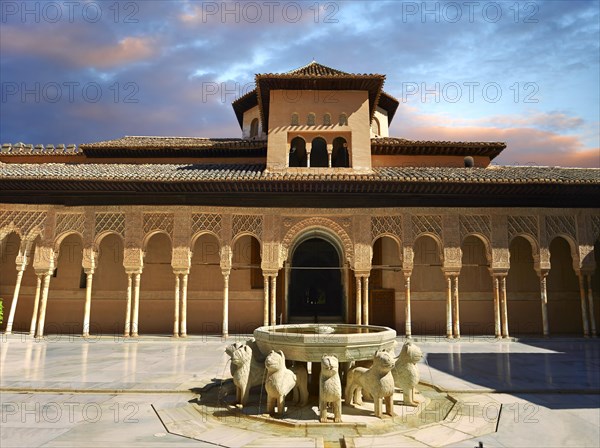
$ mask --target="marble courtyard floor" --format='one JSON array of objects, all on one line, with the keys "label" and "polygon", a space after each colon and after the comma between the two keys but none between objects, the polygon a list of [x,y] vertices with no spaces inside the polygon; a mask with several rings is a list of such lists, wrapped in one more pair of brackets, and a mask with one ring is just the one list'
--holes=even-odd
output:
[{"label": "marble courtyard floor", "polygon": [[[320,447],[336,446],[375,447],[432,446],[477,447],[481,441],[484,447],[600,447],[600,339],[567,338],[503,340],[479,337],[450,341],[434,337],[414,337],[426,357],[419,365],[422,383],[421,392],[433,404],[439,398],[449,398],[454,404],[452,411],[437,418],[430,407],[404,421],[416,423],[422,417],[423,426],[401,427],[398,418],[384,420],[390,431],[380,433],[372,428],[380,423],[369,419],[351,434],[339,435],[332,424],[301,427],[279,423],[276,429],[269,429],[271,418],[244,423],[242,415],[225,413],[221,419],[203,415],[197,403],[200,391],[213,388],[227,402],[227,388],[220,383],[230,376],[224,346],[245,337],[235,336],[224,341],[220,337],[196,336],[176,340],[170,337],[143,336],[136,340],[109,336],[86,339],[63,335],[35,341],[25,334],[0,335],[0,447],[170,447],[183,446]],[[350,427],[360,413],[343,406]]]}]

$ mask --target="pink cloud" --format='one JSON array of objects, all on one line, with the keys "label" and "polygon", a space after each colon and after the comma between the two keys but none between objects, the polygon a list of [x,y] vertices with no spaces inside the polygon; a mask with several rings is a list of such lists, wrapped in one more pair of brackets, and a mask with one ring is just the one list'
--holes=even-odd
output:
[{"label": "pink cloud", "polygon": [[84,67],[89,66],[101,69],[107,69],[130,63],[148,59],[155,55],[157,51],[154,40],[148,37],[126,37],[116,42],[108,43],[101,43],[91,42],[78,38],[78,33],[58,33],[28,30],[27,32],[21,32],[13,26],[7,25],[2,34],[11,38],[1,39],[0,48],[4,54],[14,53],[20,55],[29,55],[58,60],[65,62],[73,66]]}]

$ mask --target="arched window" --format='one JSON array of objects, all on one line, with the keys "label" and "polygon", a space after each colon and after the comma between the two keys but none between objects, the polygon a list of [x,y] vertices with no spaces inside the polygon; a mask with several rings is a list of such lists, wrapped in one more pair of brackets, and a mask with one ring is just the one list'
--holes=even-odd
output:
[{"label": "arched window", "polygon": [[372,129],[373,133],[377,136],[380,136],[380,124],[377,118],[374,117],[372,123]]},{"label": "arched window", "polygon": [[328,126],[332,125],[331,124],[331,115],[328,113],[326,113],[323,118],[323,125]]},{"label": "arched window", "polygon": [[291,117],[291,126],[298,126],[299,124],[299,116],[297,113],[293,113]]},{"label": "arched window", "polygon": [[348,125],[348,121],[347,116],[345,113],[341,113],[339,117],[339,125],[342,126]]},{"label": "arched window", "polygon": [[328,167],[328,161],[327,146],[326,141],[322,138],[318,137],[312,140],[312,147],[310,157],[310,167]]},{"label": "arched window", "polygon": [[295,137],[292,141],[290,146],[289,159],[289,167],[307,167],[307,157],[305,145],[305,141],[300,137]]},{"label": "arched window", "polygon": [[336,137],[333,142],[332,161],[332,167],[349,167],[349,156],[347,147],[347,143],[345,139],[341,137]]},{"label": "arched window", "polygon": [[258,135],[259,122],[258,118],[254,118],[251,122],[250,131],[250,138],[257,137]]},{"label": "arched window", "polygon": [[312,126],[314,126],[316,122],[316,118],[314,113],[309,113],[308,116],[307,121],[307,125]]}]

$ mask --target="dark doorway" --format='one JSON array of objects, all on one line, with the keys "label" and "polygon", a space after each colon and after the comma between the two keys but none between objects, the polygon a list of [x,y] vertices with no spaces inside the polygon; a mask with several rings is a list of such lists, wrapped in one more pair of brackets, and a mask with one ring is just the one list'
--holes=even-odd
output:
[{"label": "dark doorway", "polygon": [[334,246],[322,238],[311,238],[301,243],[293,253],[291,275],[288,293],[289,318],[303,318],[308,321],[314,321],[315,317],[320,321],[326,321],[323,317],[343,317],[343,289],[341,279],[340,257]]},{"label": "dark doorway", "polygon": [[312,140],[312,146],[310,158],[310,167],[328,167],[328,163],[327,142],[322,138],[318,137]]}]

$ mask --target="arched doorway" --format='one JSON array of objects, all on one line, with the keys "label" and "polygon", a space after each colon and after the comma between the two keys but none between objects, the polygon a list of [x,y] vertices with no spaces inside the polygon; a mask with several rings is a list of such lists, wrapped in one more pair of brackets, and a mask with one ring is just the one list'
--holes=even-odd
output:
[{"label": "arched doorway", "polygon": [[307,167],[307,157],[305,145],[305,141],[300,137],[295,137],[292,141],[290,146],[289,161],[289,167]]},{"label": "arched doorway", "polygon": [[293,251],[288,292],[288,322],[312,322],[343,321],[344,311],[344,291],[342,283],[342,277],[341,254],[332,243],[321,237],[311,237],[301,242]]},{"label": "arched doorway", "polygon": [[328,163],[327,142],[322,138],[318,137],[313,139],[311,148],[310,159],[310,167],[328,167]]},{"label": "arched doorway", "polygon": [[347,144],[346,140],[342,137],[338,137],[333,140],[332,163],[332,167],[349,167],[349,157],[347,148]]}]

